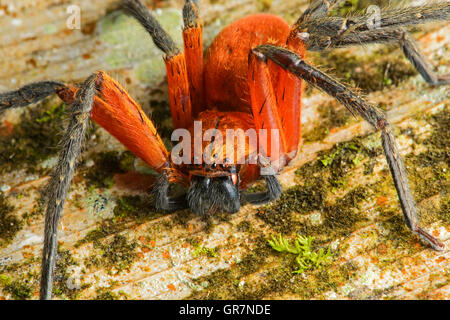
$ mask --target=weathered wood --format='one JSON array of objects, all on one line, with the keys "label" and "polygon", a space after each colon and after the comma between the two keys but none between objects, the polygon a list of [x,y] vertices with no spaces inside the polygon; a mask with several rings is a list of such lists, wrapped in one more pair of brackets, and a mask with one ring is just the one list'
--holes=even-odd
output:
[{"label": "weathered wood", "polygon": [[[259,208],[247,205],[237,214],[206,222],[187,212],[155,216],[145,196],[151,177],[144,175],[142,165],[135,161],[135,169],[113,169],[110,184],[100,186],[92,183],[91,173],[98,179],[109,175],[107,164],[98,157],[101,152],[116,151],[123,155],[124,148],[100,128],[94,128],[67,203],[60,225],[60,258],[56,298],[118,298],[141,299],[208,298],[302,299],[309,298],[344,299],[393,298],[398,299],[450,299],[449,252],[436,252],[425,246],[403,226],[402,214],[383,155],[374,151],[375,162],[362,150],[379,147],[379,137],[363,120],[353,118],[332,99],[315,90],[307,90],[302,113],[305,141],[298,157],[280,176],[284,188],[300,198],[303,189],[311,196],[323,189],[326,199],[320,209],[306,206],[292,212],[280,212],[278,224],[272,221],[271,207]],[[158,125],[167,130],[168,105],[161,56],[143,31],[132,21],[115,10],[118,1],[69,1],[82,7],[82,30],[68,31],[66,24],[68,2],[54,0],[28,1],[1,1],[0,13],[0,91],[10,90],[30,82],[45,79],[58,79],[69,82],[80,81],[98,69],[106,70],[121,81],[149,112],[156,110],[165,115]],[[386,107],[389,120],[399,128],[396,132],[402,155],[406,157],[413,190],[421,211],[421,221],[449,246],[450,230],[448,223],[449,180],[448,167],[448,123],[449,101],[448,87],[430,87],[415,73],[403,77],[401,83],[367,93],[368,100]],[[26,166],[0,175],[0,196],[6,196],[4,203],[14,207],[11,214],[24,222],[12,241],[0,241],[0,299],[21,298],[14,289],[23,284],[26,289],[23,298],[37,298],[43,234],[43,217],[38,207],[39,191],[45,184],[55,159],[54,155],[36,165],[36,173],[30,173]],[[280,232],[291,240],[298,233],[326,223],[328,210],[358,189],[365,197],[353,203],[352,212],[362,214],[347,229],[337,224],[335,238],[322,232],[311,232],[318,244],[333,247],[333,263],[301,275],[291,275],[293,260],[269,248],[266,240]],[[202,11],[207,45],[224,24],[264,8],[293,22],[307,4],[307,0],[285,1],[203,1]],[[425,27],[418,40],[427,55],[442,73],[449,72],[450,25],[438,22]],[[177,41],[181,41],[181,1],[146,2],[156,10],[157,16]],[[338,50],[336,55],[366,62],[350,74],[366,72],[369,77],[377,59],[382,59],[379,46]],[[348,163],[342,163],[345,173],[331,188],[333,169],[320,162],[338,156],[347,140],[359,147]],[[22,111],[12,110],[0,116],[1,136],[7,136],[13,126],[20,126]],[[336,67],[332,56],[311,55],[309,59],[326,69]],[[394,64],[404,63],[399,49],[386,54]],[[384,66],[386,77],[372,80],[381,83],[395,77],[388,72],[396,66]],[[328,182],[315,188],[308,184],[321,176]],[[139,205],[128,202],[127,195],[136,195]],[[56,98],[36,108],[58,104]],[[321,171],[315,176],[307,171],[308,166]],[[328,131],[319,129],[326,125],[333,125]],[[291,206],[293,200],[285,199],[285,206]],[[373,167],[372,173],[364,173],[367,167]],[[439,160],[442,152],[446,158]]]}]

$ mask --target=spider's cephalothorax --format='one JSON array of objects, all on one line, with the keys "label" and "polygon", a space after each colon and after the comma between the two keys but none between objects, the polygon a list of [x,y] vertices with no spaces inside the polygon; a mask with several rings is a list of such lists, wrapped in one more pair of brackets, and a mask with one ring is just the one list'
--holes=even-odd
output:
[{"label": "spider's cephalothorax", "polygon": [[[238,211],[243,201],[257,204],[271,201],[281,196],[281,186],[276,175],[296,155],[301,139],[300,120],[302,85],[303,80],[334,97],[352,113],[360,115],[381,133],[382,144],[408,227],[436,250],[443,250],[445,245],[417,224],[416,207],[410,191],[404,167],[388,122],[383,113],[360,97],[348,87],[304,61],[306,50],[319,50],[372,43],[398,43],[406,56],[426,81],[432,85],[449,84],[450,77],[436,75],[405,27],[435,20],[450,20],[450,3],[443,2],[414,7],[385,9],[376,28],[369,24],[370,14],[347,17],[329,17],[327,12],[341,0],[314,0],[293,26],[289,26],[283,19],[270,14],[258,14],[241,19],[223,29],[213,42],[203,60],[202,30],[197,1],[186,0],[183,13],[185,27],[183,31],[184,51],[179,48],[140,0],[123,0],[123,7],[142,24],[157,45],[165,54],[171,113],[175,129],[186,129],[191,136],[195,136],[195,121],[203,125],[199,135],[207,134],[208,129],[225,136],[227,129],[255,130],[257,143],[231,142],[235,146],[246,145],[241,156],[228,156],[223,147],[211,139],[209,146],[202,144],[201,153],[208,148],[210,161],[197,161],[196,154],[187,156],[188,161],[176,162],[166,149],[153,123],[145,114],[142,109],[117,82],[101,71],[90,76],[80,88],[60,82],[48,81],[33,83],[15,91],[0,94],[0,111],[35,103],[54,93],[72,106],[72,116],[62,144],[63,148],[49,185],[41,279],[41,298],[47,299],[51,297],[57,240],[57,225],[63,209],[67,193],[82,146],[90,117],[160,174],[153,191],[157,208],[170,211],[187,208],[203,216],[219,210],[232,213]],[[258,179],[265,179],[267,191],[258,193],[244,193],[245,188]],[[171,184],[183,184],[187,191],[181,196],[173,197],[168,194]],[[184,158],[184,151],[175,156]]]}]

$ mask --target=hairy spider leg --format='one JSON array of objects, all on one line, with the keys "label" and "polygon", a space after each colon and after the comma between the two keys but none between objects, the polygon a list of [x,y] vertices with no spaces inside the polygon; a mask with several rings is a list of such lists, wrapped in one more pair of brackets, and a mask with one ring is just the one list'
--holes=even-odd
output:
[{"label": "hairy spider leg", "polygon": [[203,29],[201,21],[199,17],[199,9],[195,1],[190,0],[186,0],[183,10],[184,25],[183,34],[184,48],[189,84],[193,118],[196,119],[200,113],[204,110],[203,93],[204,95],[203,84],[203,42],[202,33]]},{"label": "hairy spider leg", "polygon": [[[133,100],[126,90],[116,81],[103,71],[97,72],[96,85],[97,95],[94,99],[94,104],[91,113],[91,118],[117,139],[129,150],[134,154],[143,160],[154,170],[161,172],[169,166],[169,154],[164,145],[153,123],[146,115],[139,104]],[[67,84],[63,89],[58,90],[57,93],[62,100],[69,104],[73,102],[76,93],[79,89]]]},{"label": "hairy spider leg", "polygon": [[82,88],[78,92],[72,106],[70,122],[63,138],[62,148],[60,152],[57,164],[53,171],[47,190],[47,205],[45,219],[45,226],[44,245],[41,268],[40,295],[40,299],[51,299],[56,255],[58,245],[57,234],[58,223],[62,213],[70,184],[76,168],[76,164],[81,151],[89,121],[89,116],[93,104],[95,92],[95,84],[97,75],[93,74],[83,84]]},{"label": "hairy spider leg", "polygon": [[295,30],[299,33],[307,33],[309,38],[305,42],[308,50],[317,51],[334,48],[338,48],[356,45],[364,45],[374,43],[397,43],[401,48],[405,56],[413,65],[426,82],[433,85],[441,85],[450,83],[450,74],[440,76],[435,73],[431,64],[424,55],[413,38],[403,27],[441,20],[445,21],[450,19],[450,3],[447,1],[411,7],[399,8],[383,8],[380,13],[382,19],[379,21],[380,25],[375,28],[371,28],[367,22],[370,17],[368,13],[346,17],[314,17],[308,20],[299,19],[294,26]]},{"label": "hairy spider leg", "polygon": [[312,85],[337,99],[341,103],[353,114],[358,114],[371,124],[375,129],[381,131],[382,144],[386,157],[394,182],[406,222],[411,231],[418,235],[436,250],[445,250],[445,245],[418,225],[417,210],[410,189],[402,159],[399,153],[390,125],[382,112],[362,99],[341,83],[322,72],[316,68],[308,64],[299,56],[295,53],[284,48],[271,45],[262,45],[255,49],[254,51],[278,64],[290,72],[303,79]]},{"label": "hairy spider leg", "polygon": [[164,59],[166,65],[168,86],[170,106],[174,129],[182,128],[186,129],[193,123],[193,118],[187,69],[185,55],[177,46],[170,36],[162,27],[157,20],[143,4],[138,0],[123,0],[123,8],[141,23],[141,24],[151,36],[156,46],[163,51],[166,55]]}]

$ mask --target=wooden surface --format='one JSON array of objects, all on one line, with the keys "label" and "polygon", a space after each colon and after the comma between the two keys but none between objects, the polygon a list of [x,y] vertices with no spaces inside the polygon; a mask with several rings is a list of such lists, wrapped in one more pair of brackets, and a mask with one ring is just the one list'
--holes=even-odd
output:
[{"label": "wooden surface", "polygon": [[[379,135],[359,118],[354,118],[331,98],[315,90],[308,90],[303,102],[302,120],[305,139],[299,156],[280,176],[285,192],[283,199],[274,205],[260,208],[247,205],[234,215],[221,215],[205,221],[186,211],[170,214],[157,214],[152,209],[145,192],[153,179],[142,164],[131,156],[132,165],[121,165],[131,157],[118,142],[97,126],[93,127],[59,227],[60,254],[55,297],[63,299],[174,299],[178,298],[283,299],[449,299],[450,295],[448,251],[434,252],[406,230],[396,195],[379,142]],[[117,1],[0,0],[0,91],[11,90],[33,81],[48,79],[79,82],[96,70],[106,70],[123,84],[155,120],[166,139],[171,131],[163,63],[160,55],[144,31],[133,20],[116,11]],[[428,85],[410,68],[397,47],[368,46],[338,50],[324,55],[311,54],[309,60],[330,73],[361,87],[368,100],[386,109],[389,120],[398,128],[395,132],[410,175],[411,185],[419,205],[421,223],[449,246],[449,87],[433,87]],[[0,231],[0,299],[37,298],[43,235],[43,215],[38,200],[56,158],[54,146],[50,145],[44,152],[49,155],[32,163],[0,163],[0,213],[8,212],[0,218],[20,226],[10,239]],[[263,10],[281,15],[291,24],[306,6],[306,0],[282,1],[205,1],[201,7],[207,45],[224,25],[240,17]],[[300,275],[293,274],[295,263],[291,255],[278,253],[268,246],[267,239],[280,233],[293,240],[296,233],[313,236],[316,246],[331,247],[333,255],[328,264]],[[425,53],[441,73],[449,72],[450,27],[448,23],[433,23],[414,33]],[[180,44],[182,1],[147,1],[161,22]],[[20,127],[26,114],[21,110],[11,110],[0,116],[2,140],[9,139],[15,127]],[[82,30],[68,30],[66,7],[75,3],[82,8]],[[53,98],[30,109],[49,110],[60,102]],[[116,166],[105,160],[106,151],[115,156]],[[7,157],[18,160],[23,149]],[[334,164],[325,165],[330,158]]]}]

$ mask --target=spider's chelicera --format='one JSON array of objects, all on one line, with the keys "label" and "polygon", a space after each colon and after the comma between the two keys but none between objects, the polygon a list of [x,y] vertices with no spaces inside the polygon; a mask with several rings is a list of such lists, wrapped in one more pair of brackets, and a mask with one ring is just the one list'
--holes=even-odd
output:
[{"label": "spider's chelicera", "polygon": [[[257,14],[243,18],[224,28],[214,40],[203,59],[202,30],[197,0],[186,0],[183,11],[184,25],[183,33],[184,51],[179,48],[140,0],[123,0],[123,8],[141,23],[156,44],[165,54],[171,113],[175,131],[184,130],[175,134],[175,140],[181,143],[168,153],[153,123],[122,86],[101,70],[89,77],[80,87],[56,81],[45,81],[29,84],[15,91],[0,94],[0,112],[10,108],[22,107],[39,101],[55,93],[64,101],[72,106],[71,119],[63,139],[62,148],[48,188],[44,246],[41,277],[41,299],[51,298],[53,276],[57,246],[57,227],[84,139],[90,117],[160,174],[153,189],[156,207],[160,210],[172,211],[187,208],[204,216],[216,211],[237,212],[243,202],[261,204],[277,199],[283,191],[276,176],[297,154],[301,138],[301,100],[303,80],[337,99],[354,115],[360,115],[381,133],[382,144],[408,227],[436,250],[443,250],[445,245],[417,224],[416,206],[410,191],[404,167],[389,124],[383,113],[346,86],[303,60],[307,50],[318,51],[348,46],[375,43],[398,43],[406,56],[425,80],[432,85],[449,84],[450,77],[436,75],[405,27],[437,20],[450,20],[450,2],[427,4],[415,7],[382,9],[375,24],[367,22],[374,18],[370,13],[348,17],[328,16],[329,9],[341,0],[314,0],[292,27],[279,17],[268,14]],[[266,181],[266,191],[257,193],[243,193],[248,186],[259,178]],[[169,194],[171,184],[182,184],[187,190],[184,195],[174,197]],[[234,130],[233,138],[225,143],[219,143],[219,136],[226,137],[229,129]],[[200,122],[201,130],[194,130]]]}]

